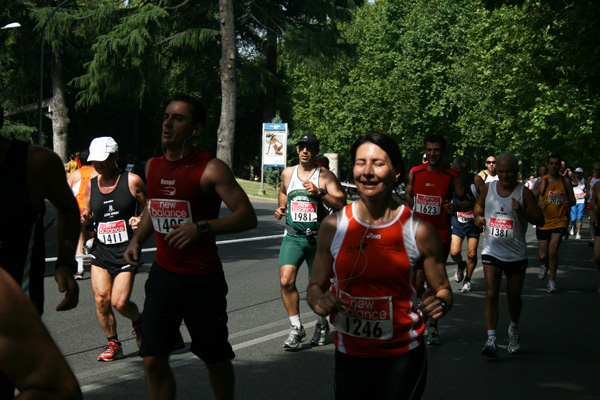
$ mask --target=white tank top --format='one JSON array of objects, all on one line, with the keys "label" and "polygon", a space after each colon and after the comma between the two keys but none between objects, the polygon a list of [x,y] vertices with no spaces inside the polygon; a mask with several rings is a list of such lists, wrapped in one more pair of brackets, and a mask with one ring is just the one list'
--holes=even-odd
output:
[{"label": "white tank top", "polygon": [[523,194],[524,184],[519,182],[512,194],[505,198],[500,197],[497,192],[496,188],[498,181],[494,181],[490,183],[488,192],[485,203],[485,213],[486,229],[484,237],[482,255],[489,255],[502,261],[509,262],[520,261],[527,258],[526,253],[527,247],[525,237],[528,225],[528,222],[517,214],[512,208],[512,199],[515,198],[524,208]]}]

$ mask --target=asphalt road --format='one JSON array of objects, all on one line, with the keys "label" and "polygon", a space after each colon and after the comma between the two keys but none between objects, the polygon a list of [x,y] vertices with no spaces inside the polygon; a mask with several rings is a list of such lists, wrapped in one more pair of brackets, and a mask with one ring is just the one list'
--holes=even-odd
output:
[{"label": "asphalt road", "polygon": [[[598,293],[599,275],[594,266],[591,248],[587,244],[589,234],[585,221],[583,241],[568,240],[562,244],[557,284],[559,293],[546,294],[545,283],[537,279],[537,247],[532,227],[528,233],[530,265],[523,294],[524,307],[520,328],[523,352],[513,356],[506,352],[508,321],[506,298],[502,293],[498,336],[501,358],[492,362],[479,354],[487,338],[483,312],[485,299],[483,274],[480,266],[475,270],[472,293],[463,294],[458,291],[460,286],[452,280],[456,265],[450,261],[447,268],[455,294],[455,306],[440,323],[442,345],[428,348],[429,371],[424,399],[600,399],[599,365],[600,297]],[[306,343],[297,351],[284,351],[281,346],[289,331],[289,322],[280,298],[278,271],[278,254],[281,238],[271,236],[283,234],[283,222],[273,219],[274,203],[253,202],[259,218],[258,228],[242,234],[218,237],[219,247],[229,287],[228,304],[230,339],[235,351],[236,395],[237,399],[333,399],[333,343],[315,349]],[[46,278],[46,310],[43,320],[77,376],[86,399],[146,399],[143,369],[129,321],[117,314],[118,331],[126,355],[125,359],[109,363],[96,362],[106,340],[96,319],[89,272],[80,284],[80,303],[75,310],[59,313],[53,310],[60,298],[51,274]],[[176,378],[179,399],[213,399],[204,364],[188,351],[180,351],[170,358]],[[302,322],[311,336],[316,318],[304,301],[308,270],[304,264],[299,274]],[[142,308],[144,296],[143,287],[154,253],[148,252],[143,254],[146,264],[138,272],[131,299]],[[49,231],[48,256],[53,256],[51,214],[47,224]],[[263,238],[256,240],[230,243],[239,238]],[[182,328],[187,345],[189,341],[186,329]],[[48,263],[49,272],[54,263]]]}]

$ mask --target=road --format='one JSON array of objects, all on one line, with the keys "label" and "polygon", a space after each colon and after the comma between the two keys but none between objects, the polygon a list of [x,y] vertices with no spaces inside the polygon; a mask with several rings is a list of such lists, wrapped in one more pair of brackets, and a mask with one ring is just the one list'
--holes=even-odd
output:
[{"label": "road", "polygon": [[[599,279],[587,241],[589,235],[585,222],[583,241],[567,240],[561,248],[561,263],[557,280],[559,294],[546,294],[545,284],[537,280],[537,249],[533,229],[528,230],[530,264],[523,293],[524,307],[520,328],[523,346],[522,354],[510,355],[506,352],[508,321],[505,294],[501,295],[499,331],[500,359],[492,362],[479,354],[487,337],[483,313],[485,297],[482,269],[478,266],[472,279],[473,293],[459,293],[459,284],[450,279],[455,295],[455,307],[440,323],[442,346],[428,347],[429,374],[423,399],[600,399],[599,367],[600,351],[597,336],[600,331],[600,296],[597,292]],[[283,233],[283,222],[273,219],[274,203],[253,201],[259,220],[258,228],[250,232],[218,237],[219,247],[229,287],[228,304],[230,339],[235,351],[236,395],[237,399],[257,399],[316,400],[333,398],[333,343],[315,349],[306,343],[297,351],[284,351],[281,346],[289,331],[289,322],[280,298],[278,266],[279,237],[263,238]],[[96,320],[90,279],[86,273],[86,279],[80,282],[80,303],[76,309],[59,313],[53,310],[60,299],[52,276],[46,278],[46,310],[43,320],[77,376],[86,399],[134,400],[147,398],[142,365],[129,321],[117,314],[118,331],[127,358],[111,363],[100,363],[95,360],[107,342]],[[171,362],[176,378],[179,399],[212,399],[205,366],[186,349],[171,356]],[[301,318],[311,336],[316,318],[305,302],[306,265],[300,269]],[[143,287],[154,253],[148,252],[142,257],[146,263],[139,271],[131,298],[142,308],[144,295]],[[448,276],[453,276],[456,265],[450,261],[447,268]],[[263,237],[259,240],[231,243],[234,239]],[[186,343],[190,346],[187,331],[182,327]],[[47,226],[52,237],[52,221]]]}]

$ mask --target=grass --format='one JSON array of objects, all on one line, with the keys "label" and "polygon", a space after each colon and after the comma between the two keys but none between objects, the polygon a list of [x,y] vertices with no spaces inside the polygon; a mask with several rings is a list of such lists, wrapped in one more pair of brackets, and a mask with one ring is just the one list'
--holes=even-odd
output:
[{"label": "grass", "polygon": [[261,187],[261,181],[255,181],[247,180],[236,178],[237,181],[248,196],[258,197],[260,198],[277,199],[279,190],[274,188],[270,185],[264,184],[265,195],[259,195],[259,190]]}]

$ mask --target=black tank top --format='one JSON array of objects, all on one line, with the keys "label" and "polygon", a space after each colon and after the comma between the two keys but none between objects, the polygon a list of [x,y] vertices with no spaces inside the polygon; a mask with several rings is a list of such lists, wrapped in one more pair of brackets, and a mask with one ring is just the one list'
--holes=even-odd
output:
[{"label": "black tank top", "polygon": [[114,189],[111,193],[105,194],[101,193],[98,186],[98,177],[91,179],[91,190],[90,205],[93,215],[95,228],[97,236],[94,245],[104,245],[125,250],[129,241],[133,236],[133,231],[129,223],[130,218],[135,216],[137,201],[135,197],[130,192],[128,184],[128,172],[124,170],[121,174],[119,181]]},{"label": "black tank top", "polygon": [[29,143],[13,140],[9,147],[5,159],[0,162],[0,181],[3,185],[3,191],[0,196],[0,251],[0,266],[6,270],[21,287],[25,294],[29,297],[40,314],[43,312],[44,292],[45,257],[45,247],[43,225],[45,210],[45,204],[40,212],[36,212],[32,206],[27,186],[26,166]]}]

